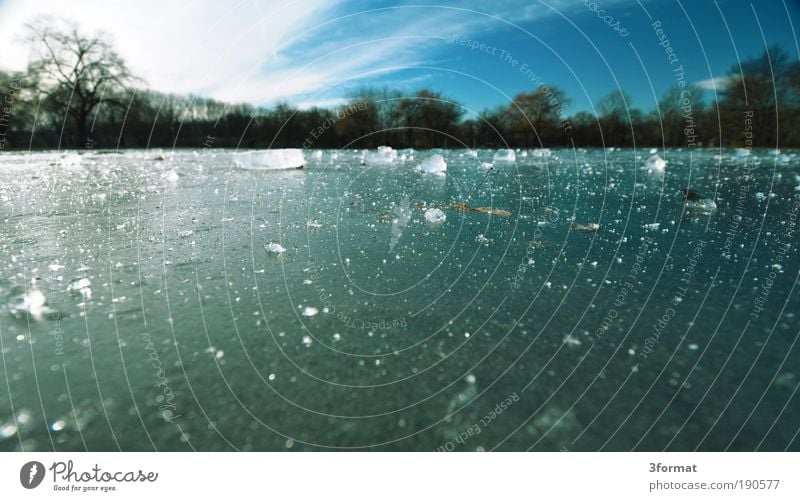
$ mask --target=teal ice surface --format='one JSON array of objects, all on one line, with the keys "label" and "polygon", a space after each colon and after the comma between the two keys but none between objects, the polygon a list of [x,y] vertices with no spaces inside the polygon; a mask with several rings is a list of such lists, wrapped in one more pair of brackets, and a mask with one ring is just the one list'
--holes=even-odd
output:
[{"label": "teal ice surface", "polygon": [[[495,151],[417,151],[392,165],[363,165],[361,151],[306,152],[307,164],[303,170],[255,171],[236,169],[232,152],[213,150],[163,152],[166,161],[154,160],[159,151],[7,153],[0,155],[0,343],[0,450],[414,450],[798,450],[798,259],[796,223],[800,204],[798,152],[756,150],[749,158],[737,158],[734,150],[693,149],[658,151],[667,162],[664,175],[643,170],[648,150],[563,150],[545,156],[519,151],[515,163],[492,163]],[[444,176],[419,173],[415,168],[433,153],[443,154],[448,169]],[[688,187],[716,203],[685,206],[681,190]],[[510,217],[457,209],[456,204],[511,211]],[[441,208],[447,220],[429,224],[423,215],[429,208]],[[269,243],[280,244],[285,252],[267,252]],[[595,232],[579,229],[597,223]]]}]

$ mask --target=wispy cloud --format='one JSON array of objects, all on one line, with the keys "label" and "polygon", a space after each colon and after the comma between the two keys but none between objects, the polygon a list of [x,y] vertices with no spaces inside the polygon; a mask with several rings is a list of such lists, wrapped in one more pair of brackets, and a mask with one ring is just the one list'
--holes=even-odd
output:
[{"label": "wispy cloud", "polygon": [[[412,68],[429,65],[446,51],[445,39],[457,33],[475,36],[508,26],[482,13],[492,8],[502,17],[519,23],[552,15],[552,11],[542,4],[516,0],[495,6],[472,0],[460,3],[460,7],[397,5],[386,7],[379,3],[347,2],[343,0],[237,0],[229,3],[208,1],[170,2],[159,0],[107,0],[100,2],[89,0],[38,0],[6,0],[0,3],[0,65],[14,69],[23,69],[30,57],[24,47],[13,42],[22,34],[24,23],[41,14],[72,19],[88,31],[102,30],[112,35],[114,43],[133,71],[144,79],[148,86],[160,91],[199,94],[229,101],[262,104],[285,100],[299,104],[339,99],[349,85]],[[549,4],[558,9],[575,11],[577,5],[571,0],[550,0]],[[431,77],[424,74],[399,76],[409,83]],[[605,0],[611,5],[620,0]]]},{"label": "wispy cloud", "polygon": [[703,90],[718,90],[723,89],[729,85],[732,81],[732,78],[729,76],[722,76],[720,77],[713,77],[708,79],[697,81],[692,84]]}]

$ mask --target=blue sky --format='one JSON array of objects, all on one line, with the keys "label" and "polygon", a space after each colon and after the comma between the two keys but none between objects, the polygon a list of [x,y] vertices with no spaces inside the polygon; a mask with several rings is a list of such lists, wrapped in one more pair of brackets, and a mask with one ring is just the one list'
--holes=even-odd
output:
[{"label": "blue sky", "polygon": [[[713,79],[725,75],[737,59],[759,55],[766,45],[779,44],[794,58],[799,57],[795,32],[800,29],[800,9],[795,0],[762,0],[754,2],[735,0],[674,0],[624,1],[619,0],[469,1],[422,5],[418,2],[308,0],[303,1],[263,0],[166,2],[147,0],[137,2],[74,0],[0,0],[0,67],[22,69],[30,56],[17,41],[25,22],[42,13],[73,19],[89,31],[102,30],[109,33],[132,69],[157,90],[204,95],[226,100],[268,105],[283,100],[303,107],[339,104],[349,91],[364,84],[411,90],[425,86],[441,91],[474,111],[505,104],[514,94],[535,89],[540,81],[561,87],[573,101],[567,111],[589,110],[601,96],[621,87],[632,97],[632,105],[649,111],[658,97],[677,81],[651,23],[660,21],[688,82],[700,82],[710,90]],[[484,51],[453,42],[462,39],[486,45]]]}]

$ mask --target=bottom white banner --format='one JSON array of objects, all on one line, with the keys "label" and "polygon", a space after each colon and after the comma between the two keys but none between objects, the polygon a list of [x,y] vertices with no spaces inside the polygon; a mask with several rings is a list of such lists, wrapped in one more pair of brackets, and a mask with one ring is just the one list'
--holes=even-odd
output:
[{"label": "bottom white banner", "polygon": [[800,453],[458,453],[450,454],[416,453],[7,453],[0,455],[0,499],[81,499],[85,497],[120,500],[150,498],[157,499],[196,494],[206,499],[215,496],[235,496],[283,499],[356,499],[407,500],[413,496],[428,500],[438,495],[446,499],[495,499],[510,495],[515,499],[539,499],[561,496],[571,499],[588,496],[619,500],[666,499],[800,500],[798,478]]}]

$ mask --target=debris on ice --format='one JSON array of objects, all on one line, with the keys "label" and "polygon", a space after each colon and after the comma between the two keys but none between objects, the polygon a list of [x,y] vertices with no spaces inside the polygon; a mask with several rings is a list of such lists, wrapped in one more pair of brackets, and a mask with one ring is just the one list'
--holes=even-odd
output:
[{"label": "debris on ice", "polygon": [[591,223],[585,224],[572,222],[571,227],[577,231],[583,232],[587,232],[591,233],[596,232],[599,228],[599,224],[595,223]]}]

